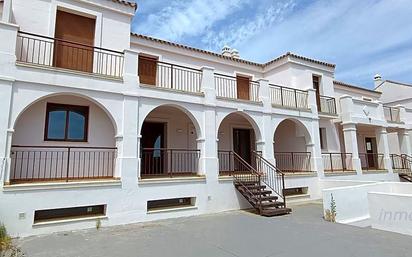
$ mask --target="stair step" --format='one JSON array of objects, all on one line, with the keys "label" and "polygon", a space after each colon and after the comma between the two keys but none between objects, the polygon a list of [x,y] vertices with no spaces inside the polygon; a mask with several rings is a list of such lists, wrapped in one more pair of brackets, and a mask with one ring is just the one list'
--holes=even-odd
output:
[{"label": "stair step", "polygon": [[243,187],[241,187],[238,189],[249,195],[251,194],[254,195],[269,195],[273,192],[270,190],[248,190]]},{"label": "stair step", "polygon": [[[263,196],[259,199],[262,201],[275,201],[279,198],[276,196],[272,196],[273,195],[269,196]],[[251,198],[252,202],[256,203],[258,202],[258,198],[253,198],[252,200]]]},{"label": "stair step", "polygon": [[282,207],[284,206],[284,202],[266,202],[262,203],[262,208],[264,209],[272,207],[278,207],[276,208]]},{"label": "stair step", "polygon": [[290,208],[266,208],[268,209],[263,209],[261,213],[262,217],[263,216],[269,217],[282,215],[289,214],[292,210]]},{"label": "stair step", "polygon": [[267,187],[263,185],[259,186],[260,185],[248,185],[250,186],[246,186],[249,190],[258,189],[264,189]]}]

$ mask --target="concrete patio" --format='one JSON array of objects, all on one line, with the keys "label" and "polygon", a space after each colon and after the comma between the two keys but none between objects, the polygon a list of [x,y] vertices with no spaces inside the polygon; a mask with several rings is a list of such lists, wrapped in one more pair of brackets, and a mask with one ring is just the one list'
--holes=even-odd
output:
[{"label": "concrete patio", "polygon": [[58,257],[77,257],[81,256],[94,257],[127,257],[136,256],[143,257],[148,256],[161,257],[172,256],[187,257],[191,256],[202,257],[215,257],[242,256],[246,257],[303,256],[307,257],[332,256],[337,257],[360,256],[388,257],[393,256],[409,256],[412,251],[411,237],[398,234],[371,229],[325,222],[322,218],[322,206],[316,202],[292,207],[293,213],[286,216],[266,218],[244,211],[236,211],[217,214],[167,220],[150,223],[144,223],[113,227],[63,233],[20,239],[17,243],[29,257],[51,256]]}]

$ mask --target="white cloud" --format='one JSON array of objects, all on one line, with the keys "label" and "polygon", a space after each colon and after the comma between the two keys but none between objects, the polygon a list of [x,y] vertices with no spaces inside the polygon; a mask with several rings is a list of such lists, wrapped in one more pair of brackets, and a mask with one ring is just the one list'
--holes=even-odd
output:
[{"label": "white cloud", "polygon": [[174,0],[154,14],[150,14],[144,23],[138,25],[139,33],[144,33],[171,40],[179,40],[186,36],[197,36],[202,34],[202,33],[216,22],[223,19],[228,15],[240,9],[245,3],[249,2],[249,0],[220,0],[208,1],[200,0],[182,1]]}]

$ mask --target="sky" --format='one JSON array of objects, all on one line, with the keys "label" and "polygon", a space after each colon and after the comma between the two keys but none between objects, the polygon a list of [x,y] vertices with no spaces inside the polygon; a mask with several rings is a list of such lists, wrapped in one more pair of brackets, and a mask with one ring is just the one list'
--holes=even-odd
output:
[{"label": "sky", "polygon": [[224,44],[239,50],[241,58],[261,63],[266,62],[289,51],[300,55],[336,64],[335,79],[373,89],[373,76],[380,73],[384,79],[412,83],[412,0],[137,0],[138,10],[133,20],[131,31],[219,53]]}]

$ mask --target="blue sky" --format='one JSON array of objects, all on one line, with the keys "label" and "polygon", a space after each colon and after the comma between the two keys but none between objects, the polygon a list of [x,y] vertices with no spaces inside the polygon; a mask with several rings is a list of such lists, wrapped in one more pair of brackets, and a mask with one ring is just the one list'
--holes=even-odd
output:
[{"label": "blue sky", "polygon": [[288,51],[336,64],[336,79],[366,87],[373,88],[373,74],[380,73],[383,78],[412,84],[412,0],[406,0],[168,0],[137,0],[139,8],[132,24],[132,31],[192,46],[217,52],[226,44],[239,50],[241,58],[258,62],[266,62]]}]

